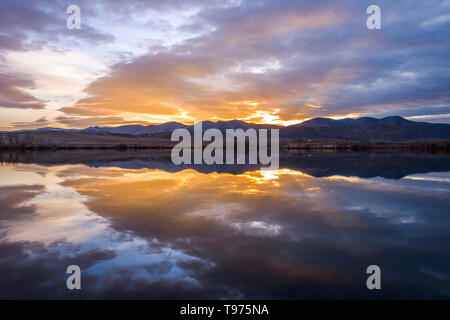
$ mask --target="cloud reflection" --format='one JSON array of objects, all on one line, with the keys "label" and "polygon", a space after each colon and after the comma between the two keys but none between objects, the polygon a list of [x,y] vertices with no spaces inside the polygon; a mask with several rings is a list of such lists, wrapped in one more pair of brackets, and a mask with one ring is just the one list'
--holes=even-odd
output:
[{"label": "cloud reflection", "polygon": [[[2,174],[20,173],[29,176],[32,186],[4,186],[2,212],[12,213],[20,209],[24,214],[2,215],[2,237],[0,254],[6,258],[4,277],[14,265],[21,265],[15,279],[8,282],[15,290],[1,292],[8,297],[73,297],[76,293],[83,297],[106,298],[440,298],[450,297],[449,274],[450,260],[446,253],[450,239],[447,232],[449,224],[448,207],[450,200],[448,181],[428,179],[427,183],[441,183],[440,188],[428,189],[421,188],[422,180],[373,178],[361,179],[316,178],[295,170],[282,169],[272,172],[258,170],[236,175],[225,173],[200,173],[191,169],[171,173],[156,169],[123,169],[115,167],[90,168],[79,164],[48,167],[46,176],[36,175],[39,166],[22,164],[15,167],[2,167]],[[85,287],[80,293],[65,292],[64,266],[78,261],[82,267]],[[382,292],[374,293],[365,289],[365,267],[375,263],[382,267],[384,279]],[[38,261],[40,272],[34,273],[41,281],[22,282],[20,275],[29,278]],[[16,252],[9,256],[12,247]]]}]

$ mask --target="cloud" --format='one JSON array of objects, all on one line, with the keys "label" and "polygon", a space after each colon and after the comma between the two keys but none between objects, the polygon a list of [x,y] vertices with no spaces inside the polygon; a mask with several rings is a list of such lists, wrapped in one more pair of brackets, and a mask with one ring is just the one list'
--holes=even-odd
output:
[{"label": "cloud", "polygon": [[[149,116],[174,115],[181,109],[196,120],[244,118],[257,119],[260,113],[270,114],[279,109],[280,120],[292,120],[311,117],[354,113],[370,115],[380,109],[401,110],[405,104],[414,105],[449,100],[450,66],[447,58],[450,48],[433,42],[437,35],[436,30],[430,31],[417,26],[415,22],[427,19],[436,13],[424,5],[424,14],[415,14],[412,22],[402,15],[397,21],[408,23],[412,30],[405,32],[396,20],[387,15],[382,32],[371,32],[364,27],[365,13],[363,4],[351,4],[345,1],[333,2],[328,1],[295,3],[288,1],[265,1],[261,2],[243,2],[241,6],[201,8],[188,25],[180,25],[179,30],[197,25],[204,33],[172,47],[156,49],[131,61],[116,64],[108,75],[91,83],[86,90],[89,97],[60,110],[68,115],[84,116],[133,113],[137,119],[140,114]],[[399,14],[403,6],[385,4],[383,8],[385,12],[395,11]],[[416,45],[417,37],[425,41],[423,45]],[[256,101],[253,106],[239,101]]]},{"label": "cloud", "polygon": [[34,129],[43,127],[48,126],[51,122],[44,116],[41,117],[35,121],[31,122],[15,122],[10,125],[15,129]]},{"label": "cloud", "polygon": [[32,214],[34,211],[34,206],[30,205],[22,205],[23,203],[37,195],[43,193],[45,189],[43,185],[16,185],[11,187],[6,187],[4,186],[0,187],[0,220],[3,220],[16,217],[17,218],[18,216]]},{"label": "cloud", "polygon": [[0,28],[2,32],[0,39],[0,50],[28,50],[32,48],[41,47],[45,44],[68,40],[72,40],[78,38],[94,43],[100,43],[109,42],[114,39],[112,35],[101,32],[84,23],[82,28],[75,33],[67,28],[66,23],[67,16],[66,10],[69,5],[74,3],[67,1],[50,1],[46,0],[37,2],[28,2],[9,0],[5,0],[0,3]]},{"label": "cloud", "polygon": [[118,116],[108,116],[86,117],[62,116],[59,116],[55,119],[60,123],[71,128],[84,128],[92,126],[102,125],[106,126],[111,125],[117,126],[133,124],[138,124],[145,125],[148,123],[144,121],[125,121],[122,117]]},{"label": "cloud", "polygon": [[[98,30],[91,26],[87,19],[83,20],[83,27],[79,30],[69,30],[66,26],[67,13],[65,8],[73,2],[67,1],[52,1],[26,2],[5,0],[0,3],[0,28],[2,32],[0,36],[0,81],[0,108],[43,109],[48,101],[43,101],[42,97],[33,92],[23,89],[40,89],[42,77],[38,73],[22,68],[22,64],[33,65],[37,68],[41,68],[43,74],[47,68],[51,70],[54,66],[50,58],[45,64],[39,64],[38,59],[32,60],[32,53],[45,49],[48,57],[50,51],[63,51],[65,44],[77,49],[82,41],[94,45],[107,43],[115,40],[112,35]],[[29,59],[18,65],[11,63],[9,57],[25,55]]]},{"label": "cloud", "polygon": [[[382,30],[368,30],[365,26],[367,2],[337,1],[222,1],[144,1],[136,0],[121,4],[121,11],[116,10],[117,3],[99,1],[95,7],[88,1],[80,1],[86,28],[77,34],[65,28],[65,14],[55,14],[66,6],[65,0],[50,8],[47,2],[27,7],[22,4],[5,5],[5,12],[17,13],[20,19],[13,21],[5,14],[5,27],[17,32],[13,38],[0,39],[11,50],[27,50],[41,47],[94,49],[86,44],[108,43],[117,55],[106,73],[96,73],[84,90],[84,94],[71,92],[72,97],[59,109],[63,114],[62,120],[67,123],[86,117],[86,122],[104,124],[104,119],[121,117],[124,121],[142,121],[153,122],[171,120],[190,122],[195,120],[244,118],[257,120],[261,114],[273,114],[277,109],[278,121],[289,123],[312,117],[352,114],[375,115],[381,111],[401,115],[407,108],[448,102],[450,98],[449,86],[450,82],[450,46],[445,37],[450,27],[445,14],[446,6],[436,1],[420,3],[417,9],[408,11],[408,1],[382,2]],[[136,47],[130,46],[124,32],[139,43]],[[56,85],[54,94],[58,95],[64,85]],[[101,48],[105,61],[110,52],[105,48]],[[147,28],[151,30],[146,38],[141,36]],[[50,95],[51,88],[47,85],[46,94]],[[140,35],[130,34],[133,29]],[[244,101],[256,102],[252,106]]]},{"label": "cloud", "polygon": [[[216,30],[159,52],[151,52],[132,61],[119,63],[112,67],[110,74],[91,83],[85,91],[89,96],[73,106],[60,109],[67,115],[87,116],[97,114],[119,114],[123,112],[142,114],[174,116],[182,110],[198,119],[219,118],[232,118],[253,116],[255,108],[238,101],[257,100],[258,109],[272,111],[275,106],[297,96],[302,86],[307,90],[306,78],[311,78],[314,74],[304,74],[301,80],[293,81],[295,70],[284,70],[277,59],[288,58],[293,53],[269,49],[269,42],[273,41],[274,47],[293,33],[302,29],[306,31],[333,26],[344,22],[343,14],[330,10],[321,11],[317,8],[305,12],[298,8],[294,11],[289,6],[272,14],[267,15],[268,8],[257,8],[252,12],[234,8],[211,10],[198,19],[211,23],[216,22]],[[256,37],[254,43],[247,44],[238,37]],[[270,26],[279,25],[274,32]],[[237,26],[243,27],[241,31]]]},{"label": "cloud", "polygon": [[32,95],[26,92],[24,89],[32,89],[35,85],[33,81],[20,75],[0,73],[0,107],[7,108],[35,109],[43,109],[45,105],[43,101],[38,99]]}]

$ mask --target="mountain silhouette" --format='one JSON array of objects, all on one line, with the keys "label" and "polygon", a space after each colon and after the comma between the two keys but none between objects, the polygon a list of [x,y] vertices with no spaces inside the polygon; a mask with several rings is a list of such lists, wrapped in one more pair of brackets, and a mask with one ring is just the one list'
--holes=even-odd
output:
[{"label": "mountain silhouette", "polygon": [[399,116],[391,116],[379,119],[368,117],[353,119],[348,118],[339,120],[335,120],[327,118],[315,118],[296,125],[289,126],[280,130],[280,136],[283,138],[315,140],[341,140],[364,141],[404,141],[424,139],[450,139],[450,124],[436,124],[424,122],[416,122],[405,119]]},{"label": "mountain silhouette", "polygon": [[[280,139],[295,140],[326,140],[369,141],[384,141],[391,142],[434,139],[450,139],[450,124],[440,124],[410,121],[399,116],[392,116],[379,119],[368,117],[363,117],[355,119],[349,118],[338,120],[327,118],[316,118],[297,124],[285,127],[273,125],[248,123],[240,120],[222,121],[201,121],[203,131],[214,128],[223,132],[227,129],[280,129]],[[114,134],[144,137],[167,137],[176,129],[186,129],[192,132],[195,126],[174,122],[168,122],[163,124],[146,126],[138,125],[128,125],[116,127],[91,127],[84,129],[41,128],[33,130],[22,130],[12,132],[68,132],[73,133],[77,132],[95,134]]]}]

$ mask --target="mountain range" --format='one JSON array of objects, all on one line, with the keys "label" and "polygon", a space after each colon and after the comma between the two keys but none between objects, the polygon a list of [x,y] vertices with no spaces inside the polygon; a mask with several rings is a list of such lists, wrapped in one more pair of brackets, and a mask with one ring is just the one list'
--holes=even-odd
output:
[{"label": "mountain range", "polygon": [[[285,127],[273,125],[248,123],[240,120],[222,121],[202,121],[203,131],[212,128],[216,128],[223,132],[227,129],[235,129],[240,128],[246,130],[250,128],[259,129],[280,129],[280,138],[289,139],[324,140],[380,141],[403,141],[423,139],[450,139],[450,124],[440,124],[410,121],[399,116],[392,116],[379,119],[370,117],[348,118],[337,120],[326,118],[316,118],[297,124]],[[128,125],[116,127],[91,127],[83,129],[65,129],[48,127],[31,130],[22,130],[13,132],[47,132],[52,131],[109,134],[115,134],[137,136],[155,136],[162,137],[170,135],[173,130],[181,128],[193,131],[193,125],[187,125],[176,122],[168,122],[163,124],[146,126],[138,125]]]}]

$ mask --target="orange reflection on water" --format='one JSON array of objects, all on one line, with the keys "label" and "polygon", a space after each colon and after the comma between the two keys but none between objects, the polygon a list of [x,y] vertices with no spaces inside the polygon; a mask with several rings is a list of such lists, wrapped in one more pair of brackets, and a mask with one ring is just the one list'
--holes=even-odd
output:
[{"label": "orange reflection on water", "polygon": [[[297,170],[288,169],[248,171],[240,174],[222,173],[202,173],[193,169],[171,172],[158,169],[124,169],[99,163],[99,168],[82,165],[57,165],[51,166],[23,165],[0,167],[0,182],[1,244],[9,246],[20,244],[24,250],[30,250],[25,244],[31,243],[40,250],[55,252],[60,264],[66,264],[66,256],[83,261],[87,257],[91,260],[84,274],[95,276],[97,283],[108,286],[110,274],[117,275],[113,284],[127,291],[128,285],[141,284],[146,297],[162,297],[160,288],[166,288],[165,297],[175,293],[183,297],[207,296],[212,291],[215,297],[255,297],[261,286],[264,296],[270,296],[274,292],[281,292],[280,296],[287,297],[294,291],[301,297],[304,288],[317,290],[313,296],[320,296],[323,291],[319,288],[349,288],[348,284],[355,281],[353,274],[341,270],[355,271],[371,254],[380,255],[382,246],[391,241],[389,237],[398,233],[399,225],[415,226],[438,209],[444,211],[446,198],[440,189],[426,193],[416,185],[410,186],[420,180],[390,181],[383,179],[368,179],[338,176],[323,178],[314,177]],[[433,210],[422,216],[418,215],[423,211],[420,201],[409,210],[397,210],[408,206],[415,199],[433,201]],[[398,247],[397,238],[393,238],[391,251]],[[180,287],[172,287],[174,281],[186,290],[180,293]],[[130,163],[129,167],[140,166],[139,161]],[[18,259],[20,265],[25,264],[21,255]],[[48,265],[56,265],[53,257]],[[353,288],[361,288],[357,282]]]}]

